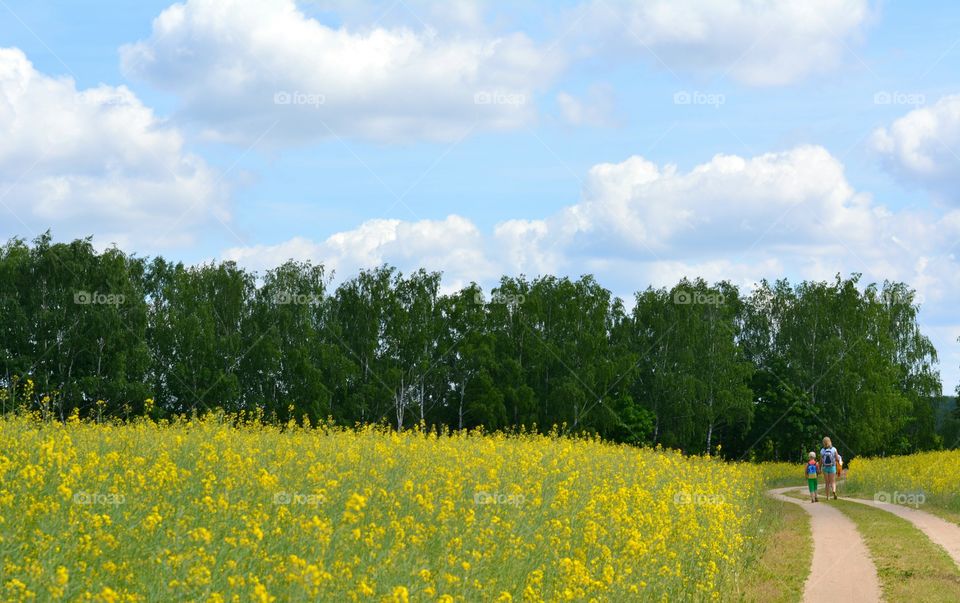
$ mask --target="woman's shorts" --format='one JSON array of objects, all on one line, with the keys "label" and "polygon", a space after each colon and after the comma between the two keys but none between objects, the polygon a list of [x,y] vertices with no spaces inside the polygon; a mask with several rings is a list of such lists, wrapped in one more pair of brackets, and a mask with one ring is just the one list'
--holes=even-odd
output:
[{"label": "woman's shorts", "polygon": [[823,468],[823,472],[829,474],[835,474],[836,472],[836,467],[835,465],[833,466],[824,466]]}]

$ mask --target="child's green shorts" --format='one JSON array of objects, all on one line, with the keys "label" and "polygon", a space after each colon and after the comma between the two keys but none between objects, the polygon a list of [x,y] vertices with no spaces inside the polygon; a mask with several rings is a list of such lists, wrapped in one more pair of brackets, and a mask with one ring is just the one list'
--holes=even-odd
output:
[{"label": "child's green shorts", "polygon": [[817,490],[818,480],[814,478],[809,478],[807,479],[809,491],[812,492],[816,492]]}]

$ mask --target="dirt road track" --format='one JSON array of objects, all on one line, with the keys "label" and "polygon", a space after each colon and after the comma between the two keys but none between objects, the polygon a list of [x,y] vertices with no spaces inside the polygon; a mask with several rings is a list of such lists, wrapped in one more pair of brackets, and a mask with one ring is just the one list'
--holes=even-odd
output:
[{"label": "dirt road track", "polygon": [[865,543],[854,522],[827,502],[814,503],[786,496],[786,492],[799,490],[795,487],[769,490],[769,495],[779,500],[800,505],[810,514],[813,542],[813,558],[811,570],[804,587],[804,601],[811,603],[830,601],[846,603],[874,603],[882,600],[880,585],[876,570]]},{"label": "dirt road track", "polygon": [[958,566],[960,566],[960,526],[949,522],[937,516],[915,508],[871,500],[851,498],[845,498],[844,500],[860,503],[887,511],[909,521],[932,541],[944,548]]}]

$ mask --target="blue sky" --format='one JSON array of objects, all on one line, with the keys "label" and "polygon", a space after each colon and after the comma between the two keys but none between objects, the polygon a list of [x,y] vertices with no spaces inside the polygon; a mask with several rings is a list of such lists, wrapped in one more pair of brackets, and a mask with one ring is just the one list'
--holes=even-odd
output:
[{"label": "blue sky", "polygon": [[30,237],[50,227],[59,239],[93,234],[97,243],[194,262],[228,258],[261,270],[290,257],[322,261],[344,276],[380,262],[442,270],[450,287],[474,280],[488,284],[502,273],[593,273],[619,295],[689,276],[729,279],[745,287],[760,278],[820,278],[860,271],[866,281],[903,280],[920,293],[924,326],[940,350],[945,389],[952,391],[960,380],[960,321],[953,310],[960,283],[955,246],[960,237],[960,84],[960,9],[949,3],[877,3],[855,0],[784,3],[676,0],[494,3],[490,2],[226,0],[43,3],[0,1],[0,133],[0,237]]}]

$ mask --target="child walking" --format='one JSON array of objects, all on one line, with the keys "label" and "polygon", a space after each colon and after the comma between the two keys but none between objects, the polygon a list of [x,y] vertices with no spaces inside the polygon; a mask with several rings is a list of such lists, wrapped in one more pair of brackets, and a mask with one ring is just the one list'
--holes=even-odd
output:
[{"label": "child walking", "polygon": [[816,460],[816,455],[813,451],[808,454],[808,462],[805,468],[805,473],[812,503],[818,502],[818,495],[817,491],[818,487],[818,475],[820,470]]}]

